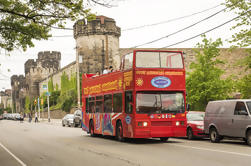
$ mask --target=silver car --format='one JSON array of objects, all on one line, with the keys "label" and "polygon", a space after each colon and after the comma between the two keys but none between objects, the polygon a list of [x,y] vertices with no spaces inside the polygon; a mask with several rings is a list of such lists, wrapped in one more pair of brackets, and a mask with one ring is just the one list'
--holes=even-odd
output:
[{"label": "silver car", "polygon": [[64,116],[62,120],[62,124],[63,128],[65,126],[73,127],[74,125],[73,121],[74,115],[75,114],[68,114]]},{"label": "silver car", "polygon": [[229,100],[215,101],[209,102],[206,108],[204,121],[204,125],[205,133],[209,135],[211,142],[218,142],[225,137],[236,138],[243,138],[247,143],[247,144],[251,146],[251,102],[250,98],[245,100]]}]

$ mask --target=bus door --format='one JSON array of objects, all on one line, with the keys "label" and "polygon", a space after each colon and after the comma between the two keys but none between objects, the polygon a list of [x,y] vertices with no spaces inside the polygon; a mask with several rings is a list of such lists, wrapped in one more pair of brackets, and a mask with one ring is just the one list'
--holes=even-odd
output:
[{"label": "bus door", "polygon": [[134,123],[132,119],[133,119],[133,92],[131,91],[126,91],[125,94],[125,115],[123,119],[124,128],[123,126],[124,132],[124,136],[127,137],[133,137],[133,123]]}]

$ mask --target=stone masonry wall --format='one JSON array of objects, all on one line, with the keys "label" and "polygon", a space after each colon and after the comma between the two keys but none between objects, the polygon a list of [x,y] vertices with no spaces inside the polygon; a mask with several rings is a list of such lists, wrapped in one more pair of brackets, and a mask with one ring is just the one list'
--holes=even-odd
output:
[{"label": "stone masonry wall", "polygon": [[83,56],[83,63],[80,67],[82,72],[89,73],[96,73],[96,71],[103,71],[104,66],[108,66],[112,65],[116,69],[118,68],[120,63],[119,51],[119,38],[121,34],[120,28],[116,26],[116,22],[111,18],[103,16],[97,16],[96,19],[91,21],[79,20],[74,24],[74,38],[76,39],[76,43],[77,53]]}]

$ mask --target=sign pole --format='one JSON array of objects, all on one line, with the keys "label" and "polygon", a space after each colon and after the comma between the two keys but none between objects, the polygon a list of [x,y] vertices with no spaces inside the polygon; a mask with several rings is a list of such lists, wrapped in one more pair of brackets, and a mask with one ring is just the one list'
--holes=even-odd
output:
[{"label": "sign pole", "polygon": [[[47,85],[45,84],[46,85],[42,85],[44,90],[47,90],[46,93],[47,98],[48,110],[48,122],[50,122],[50,112],[49,99],[50,94],[48,90],[48,83],[47,81]],[[43,105],[43,104],[42,103],[42,105]]]},{"label": "sign pole", "polygon": [[39,104],[40,100],[39,102],[39,96],[38,98],[38,106],[39,118],[40,121],[40,102]]},{"label": "sign pole", "polygon": [[48,108],[48,122],[50,122],[50,114],[49,101],[49,94],[47,94],[47,98]]},{"label": "sign pole", "polygon": [[48,122],[50,122],[50,113],[49,100],[49,94],[48,85],[48,81],[47,83],[47,97],[48,111]]}]

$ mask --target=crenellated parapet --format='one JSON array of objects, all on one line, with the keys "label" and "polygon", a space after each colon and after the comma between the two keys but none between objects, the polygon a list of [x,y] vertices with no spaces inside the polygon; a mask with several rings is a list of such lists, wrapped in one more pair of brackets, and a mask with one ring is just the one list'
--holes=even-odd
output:
[{"label": "crenellated parapet", "polygon": [[83,20],[85,19],[79,20],[74,24],[74,37],[75,39],[80,36],[99,35],[113,35],[117,37],[120,37],[121,33],[121,31],[120,27],[116,26],[116,23],[114,19],[108,17],[102,16],[97,16],[95,20],[87,21]]},{"label": "crenellated parapet", "polygon": [[36,68],[37,66],[37,62],[33,59],[28,59],[25,63],[24,65],[25,69],[25,74],[27,74],[30,70],[32,68]]}]

